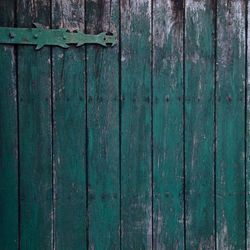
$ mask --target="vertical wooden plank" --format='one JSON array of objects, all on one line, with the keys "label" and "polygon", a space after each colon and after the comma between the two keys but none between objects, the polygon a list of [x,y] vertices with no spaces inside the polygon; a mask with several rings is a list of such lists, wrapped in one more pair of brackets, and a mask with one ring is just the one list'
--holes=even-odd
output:
[{"label": "vertical wooden plank", "polygon": [[122,96],[121,115],[121,221],[122,239],[121,241],[123,249],[148,249],[152,248],[152,207],[151,200],[152,196],[151,187],[151,109],[151,36],[150,26],[151,14],[151,4],[150,0],[137,0],[133,1],[123,0],[121,2],[121,92]]},{"label": "vertical wooden plank", "polygon": [[[105,48],[93,45],[87,48],[87,78],[88,108],[87,112],[88,132],[88,207],[89,229],[89,245],[90,249],[120,249],[120,211],[119,152],[119,61],[118,54],[119,44],[112,48]],[[86,5],[86,20],[87,32],[94,34],[104,31],[119,32],[119,4],[117,0],[103,0],[99,1],[95,0],[87,0]]]},{"label": "vertical wooden plank", "polygon": [[246,88],[247,92],[245,93],[246,95],[246,101],[247,99],[246,108],[246,214],[246,220],[247,218],[246,225],[246,241],[247,239],[246,245],[247,249],[250,249],[250,195],[250,144],[250,76],[250,25],[250,1],[248,1],[247,4],[247,14],[246,12],[247,18],[247,30],[247,45],[246,43],[247,49],[247,62],[246,60],[247,66],[246,64],[247,68],[246,77],[247,75],[246,82]]},{"label": "vertical wooden plank", "polygon": [[153,88],[154,95],[153,104],[153,125],[154,165],[154,189],[153,193],[154,215],[154,242],[154,249],[184,249],[184,232],[183,215],[184,211],[183,196],[183,105],[182,101],[183,87],[183,18],[184,13],[183,1],[171,1],[155,0],[153,7]]},{"label": "vertical wooden plank", "polygon": [[[1,45],[0,48],[0,124],[0,200],[0,243],[1,249],[7,250],[10,249],[17,249],[18,241],[18,147],[17,124],[17,114],[16,91],[16,64],[13,46],[7,46]],[[15,1],[11,0],[12,1],[0,1],[0,26],[14,26]]]},{"label": "vertical wooden plank", "polygon": [[[51,90],[50,53],[49,48],[44,48],[38,52],[31,46],[20,46],[18,50],[18,78],[19,104],[20,160],[20,230],[20,245],[21,249],[51,249],[52,239],[51,235],[52,225],[51,215],[52,211],[52,178],[51,145]],[[19,27],[31,27],[33,22],[38,21],[45,25],[49,25],[50,13],[50,0],[36,0],[31,2],[27,0],[19,0],[17,3],[17,23]]]},{"label": "vertical wooden plank", "polygon": [[[53,131],[54,159],[54,213],[55,223],[54,227],[55,233],[55,249],[70,249],[74,250],[79,249],[87,249],[87,236],[86,197],[86,124],[85,113],[86,109],[85,88],[84,84],[85,78],[85,51],[84,47],[77,48],[72,47],[66,50],[59,48],[53,48],[52,54],[53,56],[53,106],[54,127]],[[85,7],[84,0],[76,1],[66,1],[54,0],[52,7],[52,24],[53,28],[67,28],[71,30],[78,29],[83,32],[84,30],[84,17]]]},{"label": "vertical wooden plank", "polygon": [[186,249],[214,249],[215,245],[214,212],[214,145],[214,65],[214,42],[213,38],[214,28],[213,16],[214,8],[213,1],[209,0],[204,1],[186,0],[185,21],[185,168],[186,184],[185,188],[186,196]]},{"label": "vertical wooden plank", "polygon": [[217,24],[218,35],[217,40],[217,127],[217,148],[216,171],[216,191],[217,197],[216,201],[217,209],[217,249],[245,249],[245,164],[244,160],[245,156],[245,108],[244,104],[245,100],[245,22],[245,0],[240,0],[236,1],[220,0],[217,6],[218,11]]}]

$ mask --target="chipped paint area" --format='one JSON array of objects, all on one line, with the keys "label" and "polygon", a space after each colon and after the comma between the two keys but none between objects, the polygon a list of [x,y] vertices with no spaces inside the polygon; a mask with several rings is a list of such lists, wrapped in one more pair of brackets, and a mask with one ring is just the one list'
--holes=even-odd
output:
[{"label": "chipped paint area", "polygon": [[225,7],[229,10],[226,12],[227,16],[226,15],[228,21],[229,19],[229,26],[231,26],[233,32],[239,34],[239,38],[244,39],[245,23],[245,6],[243,1],[229,1],[225,3]]},{"label": "chipped paint area", "polygon": [[[173,2],[173,0],[168,0],[166,1],[156,1],[154,6],[153,19],[153,30],[154,48],[157,52],[157,50],[162,51],[171,44],[170,50],[168,53],[164,53],[166,57],[162,59],[161,65],[163,69],[168,69],[169,73],[175,77],[176,67],[178,61],[182,59],[183,43],[183,4],[181,0],[178,4]],[[156,61],[157,53],[153,53],[153,66],[155,70],[160,64]],[[177,85],[177,82],[172,83]],[[175,87],[174,85],[171,87]]]},{"label": "chipped paint area", "polygon": [[[125,32],[128,36],[129,34],[130,36],[133,31],[133,26],[136,25],[136,22],[143,22],[147,19],[149,26],[148,26],[151,30],[151,5],[151,1],[141,0],[139,1],[122,1],[121,4],[121,14],[122,32]],[[149,36],[149,41],[151,38],[151,36]]]},{"label": "chipped paint area", "polygon": [[214,239],[213,235],[207,240],[201,239],[198,246],[198,250],[210,250],[215,248]]},{"label": "chipped paint area", "polygon": [[[49,9],[50,3],[50,2],[51,1],[47,0],[40,1],[34,0],[29,1],[23,0],[17,4],[17,13],[25,12],[28,14],[29,12],[29,15],[19,15],[18,18],[18,23],[23,24],[21,23],[26,23],[26,27],[27,25],[27,20],[31,20],[30,19],[26,19],[31,17],[32,16],[33,17],[33,21],[36,21],[37,18],[40,14],[42,10],[44,13],[49,12],[50,8]],[[30,23],[29,25],[32,26],[32,21],[30,21]],[[43,23],[43,25],[47,25],[49,23]]]},{"label": "chipped paint area", "polygon": [[172,0],[167,0],[164,6],[161,1],[157,1],[155,6],[154,7],[154,23],[153,27],[154,31],[154,45],[163,48],[164,45],[168,39],[169,35],[171,31],[175,21],[172,14],[171,1]]},{"label": "chipped paint area", "polygon": [[[230,49],[232,46],[232,42],[237,42],[239,51],[239,57],[245,54],[245,24],[244,1],[223,1],[225,2],[223,7],[227,10],[225,16],[218,15],[218,22],[217,20],[218,28],[218,33],[217,31],[218,39],[217,37],[218,43],[218,47],[220,48],[221,52],[220,62],[222,66],[226,66],[230,61],[234,55],[232,49]],[[225,32],[225,27],[224,22],[228,23],[227,24],[227,32]]]},{"label": "chipped paint area", "polygon": [[153,240],[155,241],[154,243],[154,247],[157,249],[161,250],[166,249],[166,247],[160,237],[162,235],[163,223],[163,217],[161,213],[161,208],[158,208],[158,211],[156,216],[158,217],[156,218],[155,219],[156,225],[155,232],[156,230],[155,237],[157,237]]},{"label": "chipped paint area", "polygon": [[242,1],[230,1],[231,7],[230,6],[226,6],[230,11],[227,12],[227,20],[229,20],[230,21],[229,26],[231,30],[234,34],[237,34],[239,41],[239,45],[240,55],[245,52],[244,47],[245,49],[244,43],[245,45],[245,11],[244,2]]},{"label": "chipped paint area", "polygon": [[189,0],[188,0],[186,0],[186,9],[189,11],[191,11],[195,13],[202,11],[206,11],[206,1]]},{"label": "chipped paint area", "polygon": [[150,206],[148,206],[148,209],[147,214],[148,218],[147,233],[147,246],[152,246],[152,225],[153,227],[152,222],[152,207]]},{"label": "chipped paint area", "polygon": [[[15,72],[16,68],[16,59],[14,50],[13,46],[6,45],[2,47],[4,52],[5,54],[6,52],[6,56],[9,57],[10,60],[9,63],[11,66],[11,74],[9,74],[10,79],[11,77],[11,82],[14,83],[16,82],[16,76]],[[17,93],[15,84],[11,84],[10,86],[9,84],[9,90],[8,94],[14,98],[15,102],[18,100],[16,100],[17,96]]]},{"label": "chipped paint area", "polygon": [[[92,1],[88,1],[88,3],[86,7],[87,11],[87,16],[91,18],[87,18],[87,31],[95,34],[97,26],[99,29],[101,24],[101,26],[102,30],[111,32],[115,34],[117,34],[118,30],[118,28],[114,21],[116,17],[116,13],[118,5],[118,1],[109,1],[105,2],[96,0],[90,0]],[[98,9],[102,10],[100,12],[96,12],[97,8]],[[92,11],[88,12],[88,10],[89,9]]]},{"label": "chipped paint area", "polygon": [[60,28],[67,28],[71,31],[75,30],[79,30],[84,31],[85,24],[84,23],[84,17],[85,9],[84,0],[71,0],[71,4],[69,4],[69,2],[65,0],[56,0],[58,1],[54,1],[53,10],[53,15],[59,15],[60,17],[60,23],[58,24]]},{"label": "chipped paint area", "polygon": [[223,211],[222,220],[223,224],[221,225],[220,226],[220,230],[218,230],[217,235],[217,249],[224,249],[231,250],[236,249],[233,246],[229,245],[229,242],[230,238],[228,232],[228,227],[226,221],[226,219]]},{"label": "chipped paint area", "polygon": [[186,2],[186,22],[188,22],[188,19],[191,19],[194,24],[195,22],[195,33],[194,33],[196,37],[192,40],[195,41],[198,47],[200,46],[200,37],[204,31],[204,26],[200,21],[202,17],[203,19],[204,14],[208,9],[208,7],[206,5],[206,1],[188,0]]},{"label": "chipped paint area", "polygon": [[146,6],[148,6],[147,9],[148,10],[147,13],[150,17],[151,13],[151,1],[145,0],[130,1],[122,0],[121,2],[121,6],[124,11],[128,10],[129,8],[129,12],[133,13],[135,15],[140,15],[141,13],[141,9],[145,7]]}]

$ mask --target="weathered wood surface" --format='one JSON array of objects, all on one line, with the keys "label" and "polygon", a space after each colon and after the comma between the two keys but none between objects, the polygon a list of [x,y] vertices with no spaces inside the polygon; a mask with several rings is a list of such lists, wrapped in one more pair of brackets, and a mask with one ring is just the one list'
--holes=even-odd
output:
[{"label": "weathered wood surface", "polygon": [[121,78],[121,170],[121,241],[123,249],[150,249],[152,246],[152,181],[151,129],[151,44],[151,2],[146,0],[141,1],[139,0],[134,1],[124,0],[121,3]]},{"label": "weathered wood surface", "polygon": [[[51,141],[52,139],[51,132],[51,79],[50,52],[49,48],[39,51],[35,51],[33,47],[18,46],[18,95],[19,117],[19,139],[20,149],[19,153],[20,157],[19,163],[20,173],[20,212],[20,233],[20,249],[50,249],[52,246],[52,239],[51,235],[52,227],[52,153]],[[32,2],[24,0],[17,2],[17,23],[18,27],[32,27],[32,22],[38,20],[45,25],[49,25],[50,21],[50,1],[38,0]]]},{"label": "weathered wood surface", "polygon": [[183,178],[183,39],[184,1],[171,2],[173,1],[155,0],[153,7],[153,107],[153,174],[154,187],[153,194],[153,219],[153,245],[154,249],[184,249],[184,225]]},{"label": "weathered wood surface", "polygon": [[[85,50],[83,47],[79,48],[72,47],[66,50],[59,48],[53,48],[52,53],[53,85],[53,186],[53,191],[54,211],[53,215],[54,223],[53,232],[55,249],[87,249],[87,217],[86,166],[86,87],[83,83],[86,81],[85,68]],[[79,1],[64,1],[54,0],[52,7],[52,27],[57,28],[68,27],[71,31],[78,29],[84,32],[84,25],[85,5],[83,0]]]},{"label": "weathered wood surface", "polygon": [[245,249],[245,217],[245,141],[245,74],[246,66],[245,62],[246,58],[245,51],[245,20],[246,10],[245,1],[232,1],[223,0],[218,1],[217,12],[217,80],[216,103],[217,108],[216,117],[217,144],[216,151],[216,186],[217,242],[217,249]]},{"label": "weathered wood surface", "polygon": [[[245,82],[246,86],[246,94],[245,92],[246,101],[245,106],[246,104],[246,141],[245,139],[246,145],[246,178],[246,229],[246,245],[247,249],[250,249],[250,77],[249,79],[250,73],[250,59],[249,61],[250,55],[250,26],[248,23],[247,30],[247,44],[245,45],[247,49],[246,52],[247,59],[246,64],[247,62],[246,69],[247,69]],[[247,8],[248,12],[246,13],[248,22],[249,24],[250,16],[250,0],[246,3],[248,4]]]},{"label": "weathered wood surface", "polygon": [[93,45],[80,48],[63,49],[46,47],[36,52],[32,46],[0,46],[0,249],[78,249],[250,249],[250,203],[249,199],[250,181],[250,140],[249,53],[249,32],[250,7],[248,2],[243,0],[177,0],[134,0],[32,0],[2,0],[0,4],[0,26],[31,27],[33,21],[55,28],[64,27],[95,33],[105,30],[118,33],[118,45],[112,49]]},{"label": "weathered wood surface", "polygon": [[[120,179],[119,156],[119,53],[118,55],[119,45],[113,48],[104,49],[99,46],[94,45],[87,48],[87,98],[88,102],[87,107],[88,145],[88,208],[89,230],[89,249],[120,249]],[[115,32],[119,32],[119,6],[117,0],[98,1],[96,0],[86,0],[86,21],[87,33],[96,34],[104,31]]]},{"label": "weathered wood surface", "polygon": [[[17,249],[18,243],[18,154],[17,105],[16,101],[17,97],[16,86],[16,60],[14,47],[1,45],[0,48],[0,248],[7,250],[10,249]],[[14,1],[5,1],[7,2],[0,1],[0,26],[14,26],[14,20],[15,5]]]},{"label": "weathered wood surface", "polygon": [[214,217],[214,145],[214,68],[214,42],[213,35],[214,31],[213,18],[214,7],[211,0],[203,1],[186,0],[185,19],[185,106],[185,185],[186,237],[186,249],[214,249],[215,244]]}]

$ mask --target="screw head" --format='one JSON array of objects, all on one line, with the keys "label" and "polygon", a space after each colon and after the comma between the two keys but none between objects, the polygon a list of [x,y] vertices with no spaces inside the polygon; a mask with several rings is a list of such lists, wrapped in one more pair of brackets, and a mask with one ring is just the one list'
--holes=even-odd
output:
[{"label": "screw head", "polygon": [[14,38],[15,36],[16,35],[12,32],[9,32],[9,36],[10,38]]}]

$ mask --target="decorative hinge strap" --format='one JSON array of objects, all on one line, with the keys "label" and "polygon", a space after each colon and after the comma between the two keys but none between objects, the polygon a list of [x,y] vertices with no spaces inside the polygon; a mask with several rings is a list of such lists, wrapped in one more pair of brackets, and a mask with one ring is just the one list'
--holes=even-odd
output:
[{"label": "decorative hinge strap", "polygon": [[86,44],[98,44],[106,47],[109,46],[114,46],[116,43],[116,37],[111,33],[103,32],[96,35],[87,34],[80,32],[77,30],[70,32],[67,28],[51,29],[47,29],[38,23],[34,23],[35,28],[18,28],[4,27],[0,27],[0,44],[15,44],[32,45],[36,45],[37,50],[43,47],[48,45],[53,46],[58,46],[64,48],[69,48],[69,44],[76,44],[77,47]]}]

